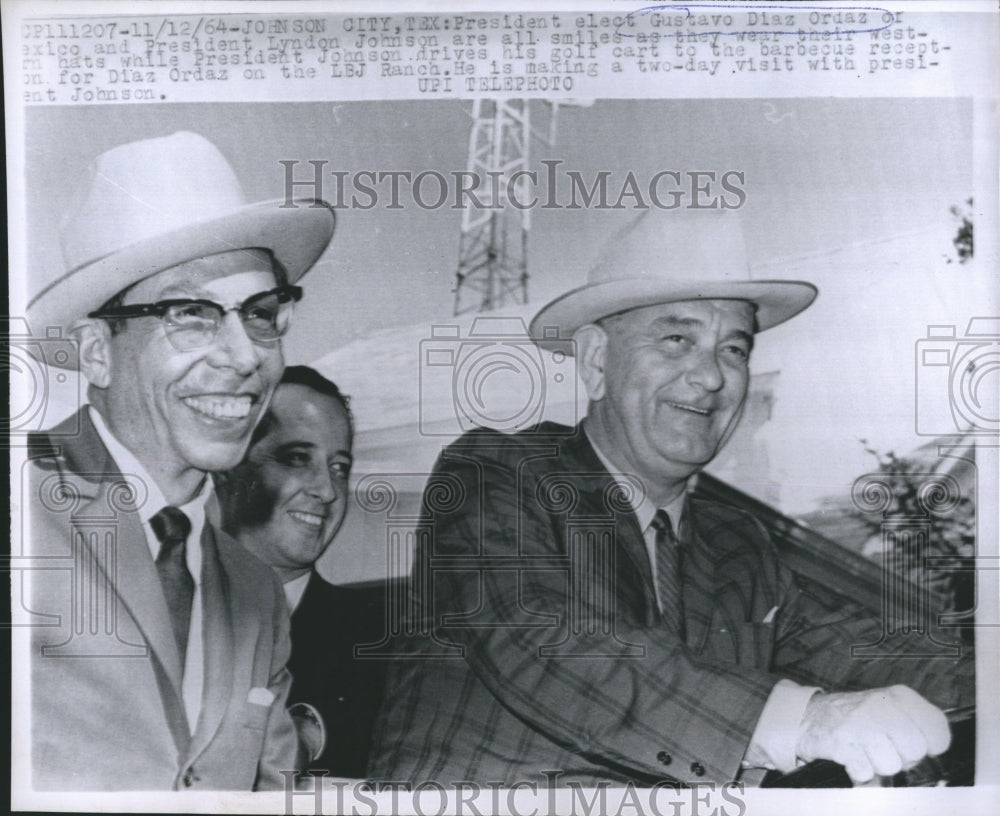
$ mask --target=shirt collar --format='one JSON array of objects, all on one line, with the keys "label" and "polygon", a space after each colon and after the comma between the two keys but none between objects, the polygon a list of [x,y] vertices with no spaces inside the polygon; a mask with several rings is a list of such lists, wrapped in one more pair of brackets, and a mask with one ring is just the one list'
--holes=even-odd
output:
[{"label": "shirt collar", "polygon": [[[162,508],[168,504],[159,486],[143,465],[111,432],[100,413],[93,405],[89,405],[89,415],[99,437],[127,481],[134,487],[138,482],[136,495],[147,497],[138,508],[139,518],[145,523]],[[204,507],[212,493],[212,479],[205,478],[199,491],[191,501],[180,507],[187,513],[190,508],[204,516]]]},{"label": "shirt collar", "polygon": [[[584,432],[594,451],[602,463],[615,480],[626,487],[626,494],[629,498],[630,504],[635,514],[641,530],[646,531],[659,508],[650,501],[645,490],[639,491],[632,489],[631,483],[638,476],[626,476],[611,463],[584,427]],[[668,515],[675,531],[680,529],[680,522],[683,511],[686,495],[686,491],[682,493],[663,508]]]},{"label": "shirt collar", "polygon": [[[151,554],[155,561],[159,550],[159,542],[152,533],[149,523],[150,518],[168,504],[159,486],[146,469],[124,445],[111,433],[99,411],[89,405],[89,415],[98,435],[125,479],[131,486],[137,498],[144,498],[136,509],[144,527]],[[200,490],[190,501],[179,507],[191,522],[191,534],[187,551],[187,558],[189,569],[196,582],[200,581],[201,554],[200,541],[206,518],[206,506],[213,497],[213,479],[204,478]]]},{"label": "shirt collar", "polygon": [[312,570],[283,584],[283,588],[290,613],[294,612],[301,601],[307,586],[312,576]]}]

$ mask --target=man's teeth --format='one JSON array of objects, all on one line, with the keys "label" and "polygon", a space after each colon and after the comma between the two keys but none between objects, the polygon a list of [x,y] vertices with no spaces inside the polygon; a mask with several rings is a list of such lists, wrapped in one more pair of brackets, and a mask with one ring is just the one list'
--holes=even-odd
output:
[{"label": "man's teeth", "polygon": [[196,396],[184,398],[183,402],[189,407],[199,412],[215,418],[245,418],[250,412],[252,405],[252,397],[248,395],[230,397],[206,396]]},{"label": "man's teeth", "polygon": [[308,525],[316,527],[321,527],[325,517],[318,515],[300,511],[289,511],[289,514],[294,518]]},{"label": "man's teeth", "polygon": [[667,404],[678,409],[688,411],[707,416],[711,413],[709,409],[705,409],[690,405],[671,401],[667,401]]}]

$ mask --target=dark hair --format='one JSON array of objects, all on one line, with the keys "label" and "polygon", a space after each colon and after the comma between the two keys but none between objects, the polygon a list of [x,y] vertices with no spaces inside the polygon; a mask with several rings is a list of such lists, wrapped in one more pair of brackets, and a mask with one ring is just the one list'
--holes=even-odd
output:
[{"label": "dark hair", "polygon": [[[279,384],[299,385],[312,389],[318,393],[332,398],[342,405],[347,415],[352,438],[354,434],[354,418],[350,406],[350,397],[342,392],[338,386],[311,367],[300,365],[286,367]],[[254,430],[251,440],[251,446],[266,434],[270,423],[270,410]]]}]

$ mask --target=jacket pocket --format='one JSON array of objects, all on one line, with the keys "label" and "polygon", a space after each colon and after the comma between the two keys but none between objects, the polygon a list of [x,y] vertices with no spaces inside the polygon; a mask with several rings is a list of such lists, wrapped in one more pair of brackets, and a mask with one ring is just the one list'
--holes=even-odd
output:
[{"label": "jacket pocket", "polygon": [[243,704],[242,717],[242,722],[244,727],[256,730],[262,731],[266,729],[269,717],[271,706],[246,702]]}]

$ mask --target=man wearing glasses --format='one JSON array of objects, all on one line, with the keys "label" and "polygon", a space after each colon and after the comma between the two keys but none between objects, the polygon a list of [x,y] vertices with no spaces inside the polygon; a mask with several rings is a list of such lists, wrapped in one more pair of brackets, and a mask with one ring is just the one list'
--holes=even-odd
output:
[{"label": "man wearing glasses", "polygon": [[78,359],[49,360],[50,364],[78,368],[86,380],[89,405],[65,425],[31,440],[30,548],[33,556],[73,556],[73,570],[33,570],[28,594],[31,610],[59,624],[32,628],[32,786],[41,790],[282,789],[281,773],[303,762],[287,705],[288,618],[282,589],[271,572],[221,531],[210,474],[239,463],[285,367],[280,343],[302,291],[295,283],[317,261],[333,234],[334,214],[324,202],[302,201],[297,208],[281,208],[278,201],[247,205],[232,169],[215,146],[193,133],[177,134],[116,147],[96,159],[60,229],[68,272],[41,290],[29,303],[28,318],[37,333],[59,328],[78,343]]}]

